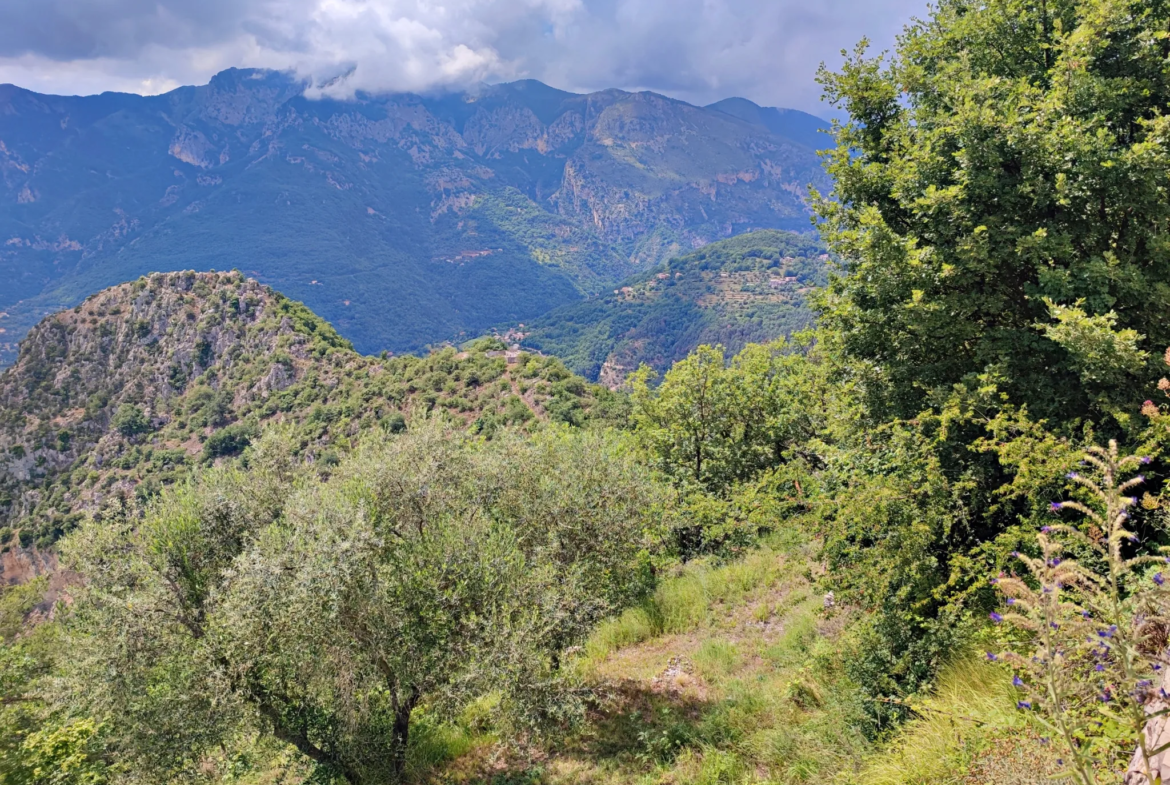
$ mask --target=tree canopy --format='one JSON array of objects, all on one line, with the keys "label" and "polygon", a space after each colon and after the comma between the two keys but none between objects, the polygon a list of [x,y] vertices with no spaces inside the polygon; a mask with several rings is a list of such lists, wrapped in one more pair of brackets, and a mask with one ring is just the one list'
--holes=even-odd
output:
[{"label": "tree canopy", "polygon": [[837,74],[821,69],[826,96],[849,115],[826,162],[836,182],[833,198],[819,201],[820,227],[850,273],[834,281],[822,303],[825,326],[837,334],[847,355],[868,365],[874,402],[893,416],[913,417],[933,394],[985,374],[1037,416],[1065,421],[1092,415],[1135,412],[1135,396],[1120,392],[1119,379],[1136,387],[1156,380],[1158,368],[1149,358],[1132,356],[1111,368],[1107,386],[1085,370],[1081,345],[1053,326],[1062,313],[1093,322],[1097,334],[1123,330],[1120,340],[1148,350],[1170,344],[1170,198],[1165,175],[1170,162],[1170,69],[1170,4],[1145,0],[990,0],[941,0],[928,18],[908,26],[893,56],[868,57],[864,41]]}]

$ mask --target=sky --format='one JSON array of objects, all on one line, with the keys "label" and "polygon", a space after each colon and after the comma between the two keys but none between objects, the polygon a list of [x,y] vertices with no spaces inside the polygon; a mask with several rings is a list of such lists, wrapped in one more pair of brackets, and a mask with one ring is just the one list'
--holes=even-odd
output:
[{"label": "sky", "polygon": [[202,84],[219,71],[232,66],[290,69],[322,86],[321,91],[342,97],[355,91],[430,91],[531,77],[576,93],[608,88],[651,90],[702,105],[736,94],[764,105],[790,107],[827,115],[814,77],[819,63],[838,64],[841,50],[869,37],[875,49],[890,49],[898,32],[913,16],[925,14],[926,0],[0,0],[0,81],[51,94],[90,94],[112,90],[154,95],[185,84]]}]

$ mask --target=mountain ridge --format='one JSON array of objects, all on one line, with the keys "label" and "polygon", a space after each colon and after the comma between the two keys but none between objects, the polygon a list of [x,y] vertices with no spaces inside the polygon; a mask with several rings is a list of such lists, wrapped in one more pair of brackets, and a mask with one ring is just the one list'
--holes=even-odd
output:
[{"label": "mountain ridge", "polygon": [[306,97],[303,84],[280,72],[228,69],[202,86],[187,86],[156,97],[114,93],[83,97],[44,96],[15,87],[0,88],[0,283],[0,363],[13,361],[18,340],[39,319],[109,285],[155,271],[238,268],[310,305],[366,353],[419,351],[429,344],[475,335],[494,325],[523,320],[603,290],[631,273],[692,247],[754,228],[796,228],[807,225],[804,187],[825,182],[818,160],[807,147],[732,115],[649,93],[609,90],[581,96],[528,80],[438,96],[358,94],[352,101]]},{"label": "mountain ridge", "polygon": [[702,344],[720,345],[732,355],[749,343],[765,343],[810,327],[815,317],[805,300],[810,289],[825,285],[832,263],[824,247],[811,235],[761,229],[719,241],[625,279],[613,291],[556,309],[520,327],[521,345],[560,357],[574,372],[612,388],[621,387],[627,375],[645,363],[660,375]]}]

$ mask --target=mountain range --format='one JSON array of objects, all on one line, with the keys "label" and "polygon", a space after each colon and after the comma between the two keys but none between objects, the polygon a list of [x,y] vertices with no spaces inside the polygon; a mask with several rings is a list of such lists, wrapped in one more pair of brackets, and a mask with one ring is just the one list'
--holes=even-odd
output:
[{"label": "mountain range", "polygon": [[620,280],[709,242],[755,229],[808,229],[807,187],[828,184],[813,148],[825,123],[809,114],[761,107],[739,98],[701,108],[652,93],[609,90],[580,96],[528,80],[441,95],[356,95],[352,100],[312,99],[303,83],[285,72],[231,69],[204,84],[159,95],[48,96],[0,85],[0,365],[14,361],[17,341],[44,315],[75,305],[94,292],[153,271],[236,269],[309,305],[362,352],[409,352],[535,317],[611,288]]}]

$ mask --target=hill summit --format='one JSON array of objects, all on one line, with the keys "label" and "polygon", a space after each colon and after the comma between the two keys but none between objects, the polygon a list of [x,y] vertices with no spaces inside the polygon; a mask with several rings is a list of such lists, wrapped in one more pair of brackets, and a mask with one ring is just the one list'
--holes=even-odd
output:
[{"label": "hill summit", "polygon": [[[326,468],[364,432],[402,430],[412,417],[441,410],[482,434],[503,426],[550,420],[579,424],[592,417],[620,416],[620,402],[613,394],[570,374],[558,360],[515,350],[489,338],[427,355],[384,358],[360,356],[330,325],[302,305],[241,274],[182,272],[152,275],[102,291],[76,307],[42,320],[21,344],[18,361],[0,374],[0,552],[16,551],[26,564],[89,513],[121,500],[148,498],[199,465],[222,460],[241,452],[262,427],[279,422],[293,429],[301,452]],[[0,554],[0,586],[17,566],[9,552]]]}]

